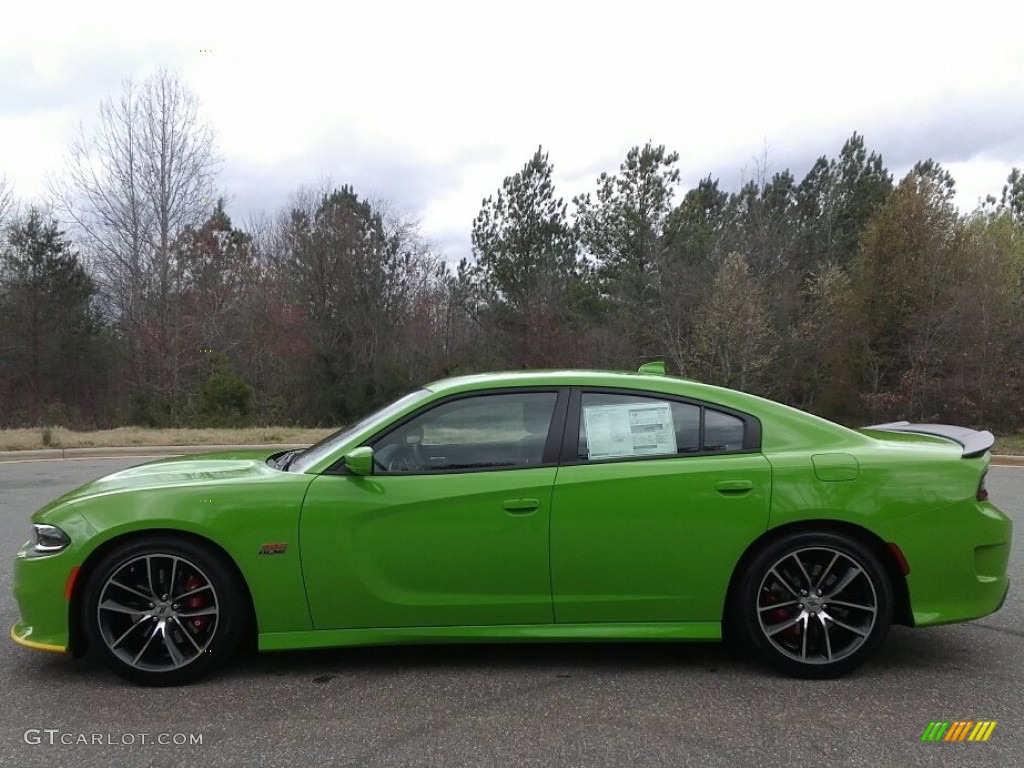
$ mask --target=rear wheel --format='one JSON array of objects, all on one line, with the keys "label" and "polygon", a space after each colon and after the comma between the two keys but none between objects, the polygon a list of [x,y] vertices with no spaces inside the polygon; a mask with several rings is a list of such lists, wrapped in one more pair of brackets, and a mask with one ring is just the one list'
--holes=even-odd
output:
[{"label": "rear wheel", "polygon": [[789,675],[807,678],[827,678],[839,676],[862,664],[884,639],[891,625],[893,600],[891,584],[878,558],[866,547],[856,540],[832,533],[802,533],[770,544],[756,556],[744,573],[733,609],[733,620],[750,647],[758,654]]},{"label": "rear wheel", "polygon": [[82,599],[83,621],[91,650],[100,661],[122,677],[143,685],[174,685],[192,681],[226,662],[240,643],[247,615],[244,592],[235,573],[216,553],[191,540],[168,536],[137,540],[121,545],[106,555],[91,576]]}]

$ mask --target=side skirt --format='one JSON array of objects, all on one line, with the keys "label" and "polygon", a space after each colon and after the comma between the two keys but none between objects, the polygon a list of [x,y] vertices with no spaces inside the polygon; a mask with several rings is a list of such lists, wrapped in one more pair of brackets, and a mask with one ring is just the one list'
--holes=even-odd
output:
[{"label": "side skirt", "polygon": [[258,636],[259,651],[292,650],[369,645],[465,643],[616,641],[716,641],[722,638],[720,622],[651,623],[565,624],[487,626],[372,628],[263,633]]}]

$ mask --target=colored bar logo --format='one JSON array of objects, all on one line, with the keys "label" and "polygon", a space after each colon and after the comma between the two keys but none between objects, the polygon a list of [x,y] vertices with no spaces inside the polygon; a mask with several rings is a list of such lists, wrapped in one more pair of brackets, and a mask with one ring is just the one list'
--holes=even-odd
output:
[{"label": "colored bar logo", "polygon": [[988,741],[998,721],[932,721],[925,729],[921,737],[921,742],[934,741]]}]

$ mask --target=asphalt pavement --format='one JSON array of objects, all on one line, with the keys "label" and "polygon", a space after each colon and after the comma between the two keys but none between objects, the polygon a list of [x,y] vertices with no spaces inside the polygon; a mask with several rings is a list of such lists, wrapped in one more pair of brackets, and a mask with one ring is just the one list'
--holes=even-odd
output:
[{"label": "asphalt pavement", "polygon": [[[84,481],[146,460],[139,457],[0,463],[0,762],[0,766],[356,766],[616,766],[1007,766],[1024,766],[1024,468],[992,468],[987,485],[992,499],[1014,519],[1016,536],[1011,565],[1013,585],[1002,611],[973,623],[921,630],[894,628],[883,647],[865,666],[842,680],[820,682],[789,680],[716,644],[649,644],[521,645],[373,648],[267,654],[247,658],[209,681],[174,689],[142,689],[122,682],[89,659],[76,660],[18,647],[6,637],[18,614],[10,591],[13,554],[27,537],[29,512]],[[939,720],[995,720],[998,724],[986,743],[923,743],[919,738],[929,722]]]}]

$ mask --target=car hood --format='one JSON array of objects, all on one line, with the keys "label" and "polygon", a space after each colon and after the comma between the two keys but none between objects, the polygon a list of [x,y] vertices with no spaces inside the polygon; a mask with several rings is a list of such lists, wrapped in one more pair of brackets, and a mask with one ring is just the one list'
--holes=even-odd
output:
[{"label": "car hood", "polygon": [[226,483],[253,480],[281,474],[279,470],[267,464],[267,459],[280,450],[252,450],[178,456],[157,460],[106,475],[83,485],[57,499],[40,512],[57,506],[103,495],[136,490]]}]

